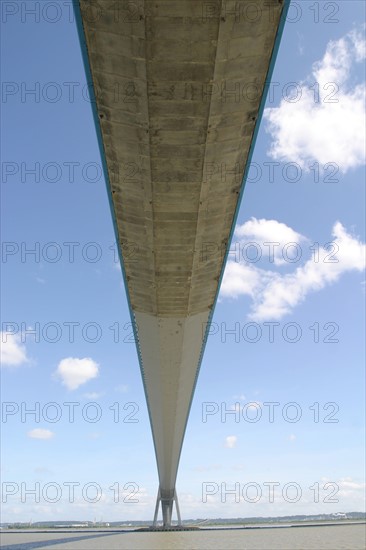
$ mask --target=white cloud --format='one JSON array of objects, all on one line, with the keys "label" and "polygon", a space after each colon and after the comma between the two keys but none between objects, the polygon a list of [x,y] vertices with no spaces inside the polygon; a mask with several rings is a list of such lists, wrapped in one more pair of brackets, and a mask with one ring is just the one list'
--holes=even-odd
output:
[{"label": "white cloud", "polygon": [[47,429],[36,428],[28,432],[28,437],[35,439],[41,439],[45,440],[50,439],[54,436],[53,432]]},{"label": "white cloud", "polygon": [[366,488],[366,484],[354,481],[351,477],[347,477],[345,478],[341,478],[338,482],[338,484],[341,490],[345,491],[356,490],[363,490]]},{"label": "white cloud", "polygon": [[[269,153],[272,158],[283,161],[297,162],[305,171],[313,161],[317,161],[323,166],[328,163],[336,163],[339,167],[340,171],[344,173],[365,163],[365,113],[364,109],[365,93],[365,82],[351,86],[352,69],[365,58],[365,40],[360,32],[352,31],[338,40],[328,42],[324,57],[313,65],[311,79],[300,83],[301,95],[299,89],[296,96],[298,100],[293,102],[283,98],[278,108],[267,108],[263,114],[268,123],[267,129],[273,140]],[[319,85],[318,92],[313,81]]]},{"label": "white cloud", "polygon": [[87,435],[88,439],[95,440],[100,438],[101,436],[102,435],[98,432],[93,432]]},{"label": "white cloud", "polygon": [[28,362],[25,346],[21,344],[19,335],[15,335],[8,332],[0,332],[0,349],[1,353],[0,358],[0,362],[1,366],[8,366],[15,367]]},{"label": "white cloud", "polygon": [[39,474],[55,475],[54,474],[54,472],[47,467],[43,466],[39,466],[34,468],[34,473]]},{"label": "white cloud", "polygon": [[239,394],[241,395],[235,395],[234,394],[233,399],[239,399],[240,401],[244,401],[246,400],[246,396],[243,394]]},{"label": "white cloud", "polygon": [[100,399],[104,394],[104,392],[89,392],[84,394],[84,397],[88,399],[95,400]]},{"label": "white cloud", "polygon": [[99,365],[90,358],[84,358],[82,359],[69,357],[60,361],[55,374],[69,390],[75,390],[81,385],[98,376],[99,370]]},{"label": "white cloud", "polygon": [[298,305],[303,302],[309,293],[320,290],[326,286],[335,282],[345,273],[351,271],[362,271],[365,267],[366,246],[356,237],[349,234],[340,222],[336,222],[333,227],[332,232],[333,239],[326,249],[319,246],[318,258],[315,254],[301,266],[291,273],[283,274],[270,270],[261,269],[254,265],[238,263],[229,260],[226,268],[221,289],[221,296],[236,298],[242,295],[250,296],[253,302],[249,318],[255,321],[277,320],[290,313]]},{"label": "white cloud", "polygon": [[366,484],[353,481],[351,477],[343,477],[338,481],[338,485],[343,489],[364,489],[366,488]]},{"label": "white cloud", "polygon": [[117,386],[116,385],[115,389],[117,392],[122,393],[127,393],[129,389],[130,388],[126,385],[122,384]]},{"label": "white cloud", "polygon": [[225,447],[229,448],[233,448],[236,446],[238,437],[234,435],[230,435],[232,436],[227,436],[225,440]]},{"label": "white cloud", "polygon": [[193,468],[192,467],[192,471],[199,472],[208,472],[220,470],[222,469],[222,465],[220,464],[206,464],[208,465],[201,466],[197,466]]},{"label": "white cloud", "polygon": [[236,298],[241,295],[250,295],[254,300],[254,291],[263,284],[262,277],[265,273],[265,271],[256,269],[254,265],[238,263],[229,260],[226,265],[225,271],[221,288],[220,293],[222,297],[229,297]]},{"label": "white cloud", "polygon": [[[244,247],[249,247],[249,243],[254,243],[260,250],[260,254],[267,256],[270,261],[277,265],[286,264],[286,255],[283,254],[283,249],[294,243],[297,245],[302,241],[306,240],[304,236],[294,230],[285,224],[276,220],[258,219],[253,217],[242,225],[238,225],[235,230],[235,236],[241,239],[240,246],[242,256],[248,257],[250,253],[248,252],[243,253]],[[288,255],[292,254],[289,246]]]},{"label": "white cloud", "polygon": [[298,51],[301,56],[304,54],[304,35],[298,32],[297,31],[298,43]]},{"label": "white cloud", "polygon": [[263,407],[263,403],[258,401],[249,401],[244,404],[237,402],[229,407],[229,408],[239,414],[243,414],[243,418],[251,420],[257,418],[261,411]]},{"label": "white cloud", "polygon": [[308,293],[319,290],[338,280],[343,273],[354,270],[362,271],[365,266],[365,244],[348,234],[342,225],[338,221],[333,228],[332,234],[334,238],[332,242],[339,248],[335,258],[337,262],[329,261],[329,250],[319,248],[319,261],[314,261],[314,258],[309,259],[303,266],[298,268],[292,274],[282,275],[274,274],[272,281],[260,292],[256,307],[251,317],[257,320],[272,319],[278,319],[291,312],[293,308],[304,301]]},{"label": "white cloud", "polygon": [[296,438],[297,437],[293,434],[290,434],[289,439],[290,441],[294,441]]}]

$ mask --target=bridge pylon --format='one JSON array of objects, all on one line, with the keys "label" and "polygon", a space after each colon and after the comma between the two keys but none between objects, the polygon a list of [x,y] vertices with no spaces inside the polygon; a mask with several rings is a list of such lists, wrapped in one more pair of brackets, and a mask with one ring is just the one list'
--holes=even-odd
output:
[{"label": "bridge pylon", "polygon": [[172,517],[173,505],[175,502],[175,506],[178,520],[178,527],[182,526],[180,512],[176,490],[170,495],[164,495],[164,494],[159,487],[157,497],[154,517],[153,526],[156,529],[158,520],[159,506],[161,502],[163,522],[163,528],[170,528],[172,525]]}]

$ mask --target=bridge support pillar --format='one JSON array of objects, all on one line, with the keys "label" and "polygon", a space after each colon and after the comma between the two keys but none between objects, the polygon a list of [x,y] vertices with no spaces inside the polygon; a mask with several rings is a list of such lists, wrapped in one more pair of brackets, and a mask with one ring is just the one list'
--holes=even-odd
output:
[{"label": "bridge support pillar", "polygon": [[178,521],[178,526],[181,526],[181,519],[179,506],[176,491],[174,490],[173,496],[169,498],[162,498],[160,489],[159,487],[157,498],[153,523],[153,527],[157,527],[157,524],[160,502],[161,504],[163,520],[163,527],[171,527],[172,518],[173,504],[175,503]]}]

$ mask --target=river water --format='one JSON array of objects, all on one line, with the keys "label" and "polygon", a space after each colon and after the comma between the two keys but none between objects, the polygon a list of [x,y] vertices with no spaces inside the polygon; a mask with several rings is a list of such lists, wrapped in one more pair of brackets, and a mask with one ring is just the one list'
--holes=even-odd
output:
[{"label": "river water", "polygon": [[214,529],[197,531],[175,532],[104,532],[96,530],[59,532],[1,531],[2,550],[32,550],[37,548],[59,550],[67,549],[71,550],[112,550],[116,549],[137,550],[220,550],[228,549],[249,550],[366,550],[366,524],[352,524],[348,525],[319,526],[288,528],[254,529],[228,529],[222,530]]}]

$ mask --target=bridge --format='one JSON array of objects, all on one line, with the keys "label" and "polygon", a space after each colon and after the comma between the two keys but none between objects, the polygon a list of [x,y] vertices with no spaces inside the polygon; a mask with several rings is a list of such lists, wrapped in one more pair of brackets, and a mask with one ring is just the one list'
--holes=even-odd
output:
[{"label": "bridge", "polygon": [[179,526],[181,522],[176,489],[177,471],[191,404],[223,272],[265,98],[289,3],[281,0],[202,0],[75,0],[74,5],[87,79],[93,83],[96,102],[93,109],[122,268],[150,419],[158,470],[159,484],[154,521],[156,527],[160,505],[165,529],[172,526],[172,511],[175,502]]}]

